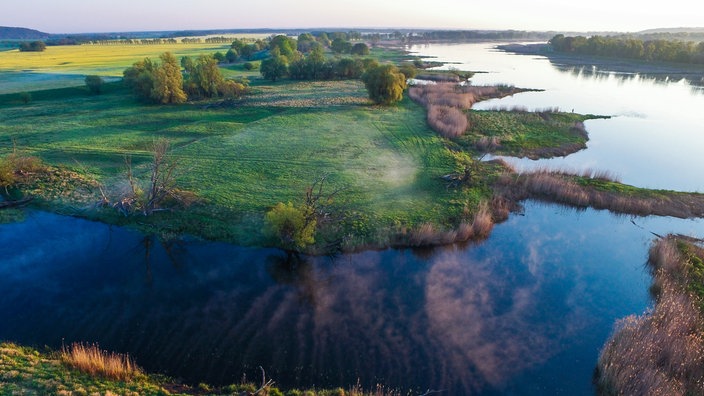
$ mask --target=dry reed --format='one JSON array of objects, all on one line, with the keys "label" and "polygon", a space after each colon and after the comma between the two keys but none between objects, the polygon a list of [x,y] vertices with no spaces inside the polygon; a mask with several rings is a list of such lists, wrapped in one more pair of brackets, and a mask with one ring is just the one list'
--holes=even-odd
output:
[{"label": "dry reed", "polygon": [[62,360],[71,366],[81,371],[94,376],[100,376],[115,380],[124,381],[128,381],[138,376],[142,375],[142,371],[128,355],[103,351],[95,344],[90,345],[81,343],[74,343],[69,347],[63,349],[61,354]]},{"label": "dry reed", "polygon": [[474,103],[489,97],[494,97],[500,94],[499,88],[491,86],[483,86],[459,85],[455,83],[442,82],[435,84],[417,85],[409,88],[408,93],[410,98],[427,109],[427,122],[431,128],[446,138],[452,138],[460,136],[469,128],[469,122],[467,116],[463,111],[471,108]]},{"label": "dry reed", "polygon": [[[502,199],[496,198],[491,205],[485,202],[481,203],[471,222],[463,221],[454,229],[450,230],[441,230],[431,223],[424,223],[409,232],[399,235],[397,244],[401,246],[410,246],[417,247],[443,245],[472,240],[479,240],[487,238],[490,234],[495,224],[495,217],[493,211],[495,207],[502,209],[500,216],[509,216],[503,212],[503,208],[496,204]],[[506,201],[501,201],[503,206]]]},{"label": "dry reed", "polygon": [[704,394],[704,325],[701,312],[697,306],[697,298],[687,291],[686,261],[677,248],[678,239],[671,236],[655,242],[650,251],[649,264],[653,273],[656,305],[652,311],[639,317],[630,316],[618,322],[614,333],[601,352],[595,374],[595,383],[600,394],[612,395],[673,395]]},{"label": "dry reed", "polygon": [[467,130],[469,123],[466,115],[458,108],[440,105],[431,105],[428,107],[427,118],[428,125],[442,136],[448,138],[452,138],[461,136]]},{"label": "dry reed", "polygon": [[[669,216],[681,218],[691,218],[704,217],[704,195],[667,192],[663,191],[657,192],[642,191],[638,193],[632,193],[599,189],[589,183],[579,183],[577,178],[581,175],[560,171],[537,170],[532,172],[518,175],[514,174],[506,174],[499,178],[496,184],[497,192],[510,200],[517,201],[528,199],[535,199],[582,208],[591,207],[597,209],[606,209],[616,213],[644,216],[649,215]],[[582,174],[582,178],[606,181],[616,181],[608,172],[597,172],[589,170]]]}]

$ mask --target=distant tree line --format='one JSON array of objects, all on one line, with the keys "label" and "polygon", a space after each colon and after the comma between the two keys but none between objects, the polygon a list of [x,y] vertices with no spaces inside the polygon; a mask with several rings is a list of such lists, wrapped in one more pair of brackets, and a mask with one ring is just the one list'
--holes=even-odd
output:
[{"label": "distant tree line", "polygon": [[546,39],[550,37],[549,33],[511,30],[499,31],[489,31],[467,30],[465,31],[431,31],[415,33],[409,33],[407,36],[410,41],[439,40],[450,41],[477,40],[494,40],[517,39]]},{"label": "distant tree line", "polygon": [[659,61],[704,64],[704,42],[697,43],[688,41],[659,39],[651,40],[642,40],[634,37],[604,36],[595,35],[590,37],[578,36],[565,36],[560,34],[553,37],[549,42],[555,51],[589,55],[626,58],[649,61]]},{"label": "distant tree line", "polygon": [[19,47],[20,52],[41,52],[45,50],[46,48],[46,44],[42,41],[34,41],[30,42],[22,42]]}]

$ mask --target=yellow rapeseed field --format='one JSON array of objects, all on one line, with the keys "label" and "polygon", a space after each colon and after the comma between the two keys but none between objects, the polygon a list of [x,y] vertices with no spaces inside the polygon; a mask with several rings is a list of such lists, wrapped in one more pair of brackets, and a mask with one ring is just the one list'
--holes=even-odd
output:
[{"label": "yellow rapeseed field", "polygon": [[225,44],[190,44],[176,43],[178,44],[132,45],[127,44],[111,45],[98,45],[50,46],[43,52],[22,52],[15,50],[0,52],[0,72],[22,72],[68,74],[95,74],[105,76],[121,76],[124,69],[130,66],[135,62],[146,57],[157,58],[161,53],[169,51],[179,58],[186,55],[191,56],[219,51],[226,52],[229,46]]}]

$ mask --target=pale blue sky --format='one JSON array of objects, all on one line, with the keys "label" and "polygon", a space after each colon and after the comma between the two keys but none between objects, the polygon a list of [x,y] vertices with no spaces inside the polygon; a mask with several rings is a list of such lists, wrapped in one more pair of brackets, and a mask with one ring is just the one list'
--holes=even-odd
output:
[{"label": "pale blue sky", "polygon": [[221,0],[8,0],[0,14],[0,26],[21,26],[54,33],[240,28],[297,28],[341,27],[360,28],[369,27],[414,28],[552,30],[595,31],[635,31],[660,27],[698,27],[704,25],[704,5],[695,0],[670,0],[663,6],[656,6],[646,0],[595,0],[581,1],[559,0],[410,0],[397,1],[367,0],[249,0],[243,1]]}]

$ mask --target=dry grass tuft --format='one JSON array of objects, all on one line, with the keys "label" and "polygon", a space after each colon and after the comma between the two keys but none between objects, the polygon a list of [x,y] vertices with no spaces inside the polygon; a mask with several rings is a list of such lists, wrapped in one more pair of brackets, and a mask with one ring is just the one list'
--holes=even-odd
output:
[{"label": "dry grass tuft", "polygon": [[94,376],[101,376],[110,379],[122,381],[128,381],[143,374],[141,370],[128,355],[107,352],[99,349],[98,345],[94,344],[90,345],[81,343],[74,343],[69,348],[64,348],[61,354],[62,360],[69,365],[81,371]]},{"label": "dry grass tuft", "polygon": [[[463,221],[454,229],[450,230],[441,230],[431,223],[425,223],[407,233],[402,233],[398,238],[398,244],[402,246],[411,246],[415,247],[443,245],[472,240],[480,240],[488,237],[493,229],[495,222],[495,218],[501,218],[502,220],[508,217],[509,201],[496,197],[490,204],[486,202],[481,203],[471,222]],[[502,212],[496,217],[493,212],[496,208]]]},{"label": "dry grass tuft", "polygon": [[629,316],[618,323],[614,333],[601,352],[595,374],[595,380],[599,393],[611,395],[673,395],[704,394],[704,323],[701,312],[697,306],[697,298],[688,292],[685,259],[677,247],[678,240],[673,236],[657,241],[651,249],[649,263],[654,276],[654,288],[657,292],[655,309],[641,317]]},{"label": "dry grass tuft", "polygon": [[461,136],[468,129],[469,123],[466,115],[458,108],[440,105],[431,105],[428,107],[427,118],[428,125],[442,136],[448,138],[452,138]]},{"label": "dry grass tuft", "polygon": [[441,82],[436,84],[417,85],[409,88],[408,93],[410,98],[427,109],[427,120],[430,127],[444,137],[451,138],[461,136],[469,128],[469,122],[464,110],[470,109],[474,103],[487,98],[500,95],[499,87],[489,86],[464,86],[453,83]]}]

